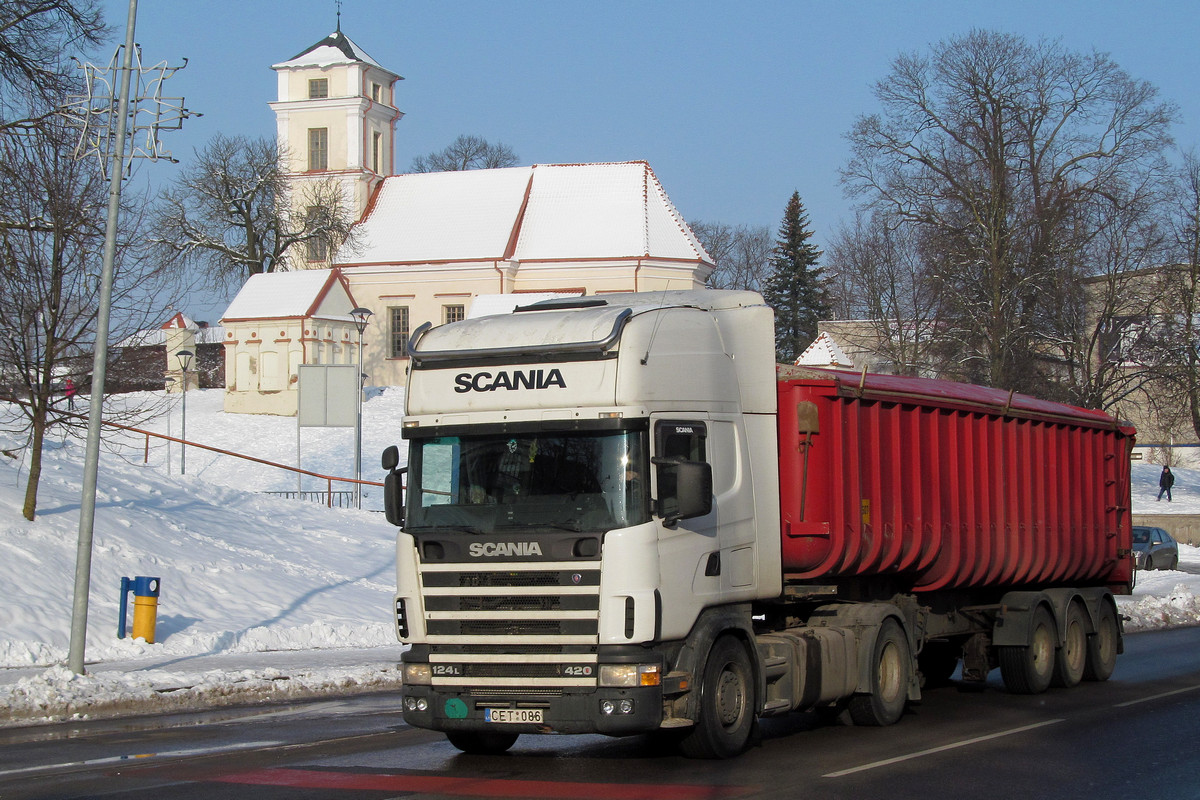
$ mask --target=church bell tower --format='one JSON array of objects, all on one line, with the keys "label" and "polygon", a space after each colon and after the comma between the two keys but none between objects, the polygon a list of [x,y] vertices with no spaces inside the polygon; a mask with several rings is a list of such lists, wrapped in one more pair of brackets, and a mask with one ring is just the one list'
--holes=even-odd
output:
[{"label": "church bell tower", "polygon": [[[404,78],[384,68],[340,30],[340,16],[336,31],[292,58],[271,67],[277,72],[278,100],[269,104],[276,115],[278,140],[285,155],[294,213],[306,213],[306,196],[310,198],[318,185],[334,180],[341,188],[342,198],[357,220],[363,216],[373,191],[386,176],[394,174],[394,130],[403,113],[396,107],[395,84]],[[326,268],[332,254],[324,247],[313,247],[289,257],[289,269]]]}]

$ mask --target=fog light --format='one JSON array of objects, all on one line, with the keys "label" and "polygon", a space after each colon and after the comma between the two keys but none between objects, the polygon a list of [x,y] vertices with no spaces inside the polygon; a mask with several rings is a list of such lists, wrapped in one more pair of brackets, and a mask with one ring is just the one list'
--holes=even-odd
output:
[{"label": "fog light", "polygon": [[428,709],[428,704],[426,698],[418,698],[416,702],[416,710],[423,712]]},{"label": "fog light", "polygon": [[417,703],[414,697],[405,697],[403,702],[405,710],[410,711],[415,711],[417,707]]},{"label": "fog light", "polygon": [[620,714],[630,714],[633,712],[634,704],[633,700],[629,699],[621,699],[618,704],[618,710]]},{"label": "fog light", "polygon": [[615,705],[613,701],[609,700],[603,700],[600,704],[601,713],[605,715],[612,715],[615,711]]}]

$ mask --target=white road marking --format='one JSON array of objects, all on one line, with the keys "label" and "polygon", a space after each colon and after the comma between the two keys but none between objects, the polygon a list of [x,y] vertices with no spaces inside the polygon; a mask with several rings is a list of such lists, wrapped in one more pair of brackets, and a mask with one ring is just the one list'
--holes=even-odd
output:
[{"label": "white road marking", "polygon": [[1184,688],[1166,692],[1114,705],[1113,708],[1123,708],[1183,693],[1200,689],[1199,685]]},{"label": "white road marking", "polygon": [[827,778],[836,778],[935,754],[1003,737],[1021,733],[1065,721],[1064,719],[1053,719],[1021,727],[956,742],[906,755],[891,758],[847,769],[829,773],[821,776]]},{"label": "white road marking", "polygon": [[110,757],[54,764],[50,764],[0,771],[0,777],[84,767],[92,767],[145,759],[204,755],[231,751],[279,746],[286,743],[278,741],[259,741],[216,747],[187,749],[139,754],[132,754]]}]

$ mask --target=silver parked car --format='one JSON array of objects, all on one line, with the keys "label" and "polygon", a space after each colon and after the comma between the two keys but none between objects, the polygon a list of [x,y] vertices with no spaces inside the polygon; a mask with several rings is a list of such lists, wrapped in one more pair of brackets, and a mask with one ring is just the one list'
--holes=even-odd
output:
[{"label": "silver parked car", "polygon": [[1133,526],[1132,531],[1133,548],[1138,569],[1175,569],[1178,564],[1178,546],[1174,539],[1162,528],[1145,526]]}]

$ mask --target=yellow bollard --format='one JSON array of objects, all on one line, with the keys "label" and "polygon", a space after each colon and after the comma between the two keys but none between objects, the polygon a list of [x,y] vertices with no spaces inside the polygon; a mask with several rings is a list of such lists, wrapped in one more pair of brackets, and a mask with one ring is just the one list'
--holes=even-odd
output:
[{"label": "yellow bollard", "polygon": [[155,635],[160,579],[156,577],[137,576],[132,580],[132,588],[134,595],[134,613],[132,631],[132,638],[142,638],[148,643],[154,644]]}]

